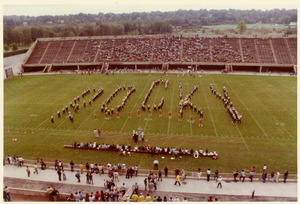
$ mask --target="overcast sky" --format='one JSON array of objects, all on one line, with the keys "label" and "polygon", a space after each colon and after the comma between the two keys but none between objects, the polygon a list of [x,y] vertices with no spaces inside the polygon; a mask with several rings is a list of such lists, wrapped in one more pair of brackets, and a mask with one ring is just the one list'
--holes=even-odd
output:
[{"label": "overcast sky", "polygon": [[24,1],[10,0],[2,0],[3,11],[3,15],[27,15],[31,16],[48,15],[63,15],[85,13],[98,14],[99,12],[106,13],[110,12],[115,13],[147,12],[156,11],[174,11],[180,9],[190,10],[191,9],[195,10],[204,9],[244,9],[242,10],[251,9],[255,9],[268,10],[276,8],[281,9],[296,9],[298,1],[296,0],[254,0],[250,1],[236,0],[183,0],[179,1],[173,0],[150,0],[146,1],[140,0],[75,0],[70,1],[62,0],[45,1],[45,4],[40,0],[26,0],[26,4]]}]

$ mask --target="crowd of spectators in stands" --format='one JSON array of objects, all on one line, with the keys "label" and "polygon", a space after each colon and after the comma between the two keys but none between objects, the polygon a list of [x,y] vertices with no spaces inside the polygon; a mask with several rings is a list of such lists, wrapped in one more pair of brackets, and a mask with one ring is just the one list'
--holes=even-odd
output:
[{"label": "crowd of spectators in stands", "polygon": [[221,38],[217,37],[219,38],[215,38],[210,42],[212,42],[211,51],[213,62],[231,62],[235,63],[242,62],[242,60],[240,51],[239,47],[234,47],[233,43],[230,43],[230,41],[227,41],[226,38]]},{"label": "crowd of spectators in stands", "polygon": [[210,60],[210,54],[209,43],[209,39],[205,38],[200,38],[197,36],[193,37],[187,38],[183,40],[183,52],[182,61],[187,62],[209,62]]},{"label": "crowd of spectators in stands", "polygon": [[[228,36],[210,38],[195,36],[189,36],[185,37],[181,35],[178,36],[170,35],[156,38],[150,37],[137,37],[113,39],[98,39],[78,40],[54,41],[43,41],[39,42],[29,59],[27,64],[61,63],[104,62],[194,62],[202,62],[255,63],[275,63],[273,53],[269,39],[249,38],[228,38]],[[284,41],[278,44],[276,40],[273,42],[278,61],[277,63],[285,63],[292,64],[294,55],[292,51],[292,56],[282,51],[288,49]],[[61,44],[61,48],[57,55],[57,50]],[[44,52],[46,52],[44,57],[40,60]],[[294,50],[294,45],[289,49]]]}]

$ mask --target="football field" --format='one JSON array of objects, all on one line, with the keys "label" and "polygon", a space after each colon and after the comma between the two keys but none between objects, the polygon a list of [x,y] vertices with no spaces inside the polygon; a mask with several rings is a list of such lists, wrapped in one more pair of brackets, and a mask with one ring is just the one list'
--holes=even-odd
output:
[{"label": "football field", "polygon": [[[283,172],[287,170],[291,173],[296,173],[297,169],[297,77],[269,76],[220,75],[198,74],[194,77],[180,74],[117,74],[108,76],[99,74],[85,75],[58,75],[20,76],[4,80],[4,155],[20,155],[24,158],[33,160],[39,157],[46,161],[62,160],[65,164],[73,160],[76,164],[90,162],[106,164],[110,162],[114,164],[121,163],[132,165],[137,165],[141,168],[152,169],[154,157],[150,154],[134,153],[129,156],[121,156],[116,152],[67,149],[63,145],[70,145],[75,142],[94,142],[112,144],[128,144],[135,145],[185,148],[197,150],[201,148],[211,151],[217,151],[219,159],[203,158],[196,159],[191,156],[185,156],[171,160],[171,155],[167,155],[163,161],[159,155],[159,167],[163,168],[167,165],[169,169],[186,167],[189,171],[211,168],[214,172],[215,168],[222,172],[232,172],[236,170],[249,169],[255,165],[260,171],[265,163],[270,170]],[[105,115],[101,111],[100,107],[116,89],[120,85],[126,85],[126,91],[122,90],[112,100],[107,107],[114,108],[115,113],[118,105],[126,95],[128,84],[134,85],[136,90],[130,97],[124,108],[120,113],[120,120],[115,115],[109,120],[105,120]],[[158,111],[152,111],[152,119],[148,118],[148,112],[141,112],[141,117],[137,117],[137,110],[141,108],[141,104],[153,81],[157,80],[161,77],[170,81],[167,91],[162,83],[154,88],[147,104],[158,105],[163,96],[165,101],[162,111],[163,118],[159,118]],[[179,104],[179,87],[182,83],[182,91],[183,99],[197,85],[198,89],[191,98],[192,103],[204,111],[203,127],[198,126],[199,115],[191,109],[183,110],[183,120],[178,122]],[[234,124],[222,102],[210,92],[210,83],[223,95],[222,89],[225,85],[234,106],[242,116],[242,124]],[[71,110],[74,120],[73,124],[66,113],[59,119],[56,112],[71,103],[76,96],[80,97],[79,105],[80,109],[75,113]],[[145,135],[145,141],[135,144],[132,138],[132,132],[140,127]],[[99,86],[103,87],[105,93],[89,106],[88,101],[94,97],[93,86],[98,90]],[[103,139],[95,138],[93,131],[96,127],[102,131]],[[92,92],[83,99],[80,95],[89,87]],[[194,115],[194,124],[189,123],[190,115]],[[54,115],[54,124],[50,119],[50,115]],[[83,101],[87,101],[87,106],[83,108]],[[172,112],[172,120],[168,116],[168,112]],[[94,114],[98,115],[98,120],[94,120]],[[130,111],[132,118],[126,117]],[[12,138],[17,138],[18,142],[13,142]]]}]

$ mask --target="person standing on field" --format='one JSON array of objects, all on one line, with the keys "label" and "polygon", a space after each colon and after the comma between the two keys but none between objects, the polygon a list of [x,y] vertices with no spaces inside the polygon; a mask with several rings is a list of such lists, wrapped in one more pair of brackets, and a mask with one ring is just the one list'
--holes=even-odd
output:
[{"label": "person standing on field", "polygon": [[26,170],[28,177],[30,177],[30,170],[28,166],[27,165]]},{"label": "person standing on field", "polygon": [[284,182],[285,184],[288,176],[288,172],[287,170],[284,174]]},{"label": "person standing on field", "polygon": [[207,182],[211,181],[210,180],[210,175],[211,173],[210,168],[208,168],[207,173]]},{"label": "person standing on field", "polygon": [[159,163],[157,159],[155,159],[153,163],[154,165],[154,170],[158,170],[158,165]]},{"label": "person standing on field", "polygon": [[167,165],[164,169],[165,175],[165,177],[168,177],[168,170]]},{"label": "person standing on field", "polygon": [[176,176],[175,184],[174,184],[175,186],[178,182],[179,186],[181,186],[180,179],[179,175]]},{"label": "person standing on field", "polygon": [[222,177],[220,175],[217,180],[218,183],[217,188],[219,188],[219,185],[221,189],[222,187]]}]

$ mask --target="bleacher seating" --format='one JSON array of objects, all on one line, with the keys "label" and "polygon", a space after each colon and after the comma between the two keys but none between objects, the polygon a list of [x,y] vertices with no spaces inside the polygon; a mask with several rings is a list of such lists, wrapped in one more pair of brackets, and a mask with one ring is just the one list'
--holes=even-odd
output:
[{"label": "bleacher seating", "polygon": [[198,61],[205,62],[209,62],[210,60],[210,54],[209,43],[209,39],[205,38],[193,37],[191,38],[187,38],[183,40],[183,54],[182,61],[187,62],[200,62]]},{"label": "bleacher seating", "polygon": [[126,62],[139,61],[144,62],[151,61],[152,51],[154,40],[153,38],[131,38],[127,40],[126,48],[123,52],[123,54],[122,61]]},{"label": "bleacher seating", "polygon": [[292,57],[294,63],[297,64],[297,38],[287,38],[288,45],[290,49]]},{"label": "bleacher seating", "polygon": [[97,58],[99,62],[104,62],[111,61],[113,52],[113,45],[115,40],[105,39],[101,41],[101,45],[99,50]]},{"label": "bleacher seating", "polygon": [[292,60],[290,55],[288,51],[288,48],[283,38],[273,38],[272,41],[276,58],[277,59],[277,63],[282,64],[292,64]]},{"label": "bleacher seating", "polygon": [[74,43],[76,43],[74,48],[72,52],[68,61],[68,63],[76,63],[83,62],[83,55],[85,51],[87,44],[90,41],[86,40],[78,40]]},{"label": "bleacher seating", "polygon": [[187,63],[191,62],[232,63],[253,63],[286,64],[295,64],[297,61],[297,38],[255,38],[201,37],[197,36],[189,37],[177,36],[151,37],[136,36],[138,37],[116,38],[98,39],[90,38],[70,40],[71,39],[38,40],[36,45],[26,63],[27,64],[40,65],[61,63],[65,64],[72,63],[113,62],[148,62],[161,63],[174,62]]},{"label": "bleacher seating", "polygon": [[258,51],[259,61],[261,63],[275,63],[273,54],[270,43],[269,39],[258,39],[260,38],[256,39],[256,46]]},{"label": "bleacher seating", "polygon": [[255,63],[259,62],[257,56],[255,47],[255,43],[253,38],[243,38],[241,39],[242,47],[244,62],[247,63]]},{"label": "bleacher seating", "polygon": [[181,51],[181,38],[172,36],[173,37],[168,37],[156,39],[154,48],[153,52],[153,61],[156,62],[177,62],[181,61],[180,57]]},{"label": "bleacher seating", "polygon": [[100,41],[98,40],[93,40],[93,39],[89,41],[88,45],[83,57],[83,61],[86,62],[93,62],[96,56],[97,51],[99,47]]},{"label": "bleacher seating", "polygon": [[48,64],[53,63],[53,61],[55,57],[57,54],[59,48],[62,42],[63,41],[53,41],[52,43],[51,41],[47,49],[46,50],[44,55],[41,61],[40,60],[40,64]]},{"label": "bleacher seating", "polygon": [[224,62],[237,63],[242,62],[241,54],[240,51],[238,43],[237,45],[238,39],[220,38],[215,38],[211,40],[211,48],[212,58],[213,62]]},{"label": "bleacher seating", "polygon": [[35,47],[28,60],[27,59],[27,64],[38,64],[46,49],[49,43],[49,41],[37,41],[37,43]]},{"label": "bleacher seating", "polygon": [[53,63],[66,63],[69,55],[71,51],[75,41],[71,40],[66,40],[68,41],[63,41],[63,43],[60,50],[59,51],[57,55],[55,61],[54,59]]}]

